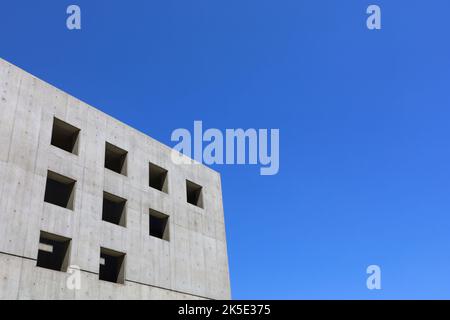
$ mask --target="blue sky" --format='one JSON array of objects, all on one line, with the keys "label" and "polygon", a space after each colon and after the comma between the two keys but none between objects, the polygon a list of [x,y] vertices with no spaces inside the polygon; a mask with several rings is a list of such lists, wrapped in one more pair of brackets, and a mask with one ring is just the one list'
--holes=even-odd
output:
[{"label": "blue sky", "polygon": [[[202,120],[205,128],[280,128],[280,174],[262,178],[258,166],[215,166],[222,175],[233,298],[238,299],[345,299],[450,298],[450,51],[448,15],[450,4],[448,0],[373,1],[353,0],[218,0],[108,1],[104,0],[34,1],[2,1],[0,8],[0,56],[130,125],[169,145],[172,131],[177,128],[192,129],[194,120]],[[68,31],[65,25],[66,7],[73,2],[82,8],[82,31]],[[366,9],[369,4],[379,4],[382,10],[382,31],[370,31],[365,27]],[[366,267],[373,263],[382,268],[382,291],[369,291],[366,287]]]}]

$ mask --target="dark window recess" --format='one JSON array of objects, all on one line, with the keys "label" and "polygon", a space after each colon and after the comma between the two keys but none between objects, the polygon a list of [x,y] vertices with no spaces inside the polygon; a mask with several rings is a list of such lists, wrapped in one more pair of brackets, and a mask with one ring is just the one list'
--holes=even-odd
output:
[{"label": "dark window recess", "polygon": [[52,132],[51,144],[66,151],[78,155],[78,144],[80,129],[77,128],[61,120],[54,118]]},{"label": "dark window recess", "polygon": [[166,215],[157,211],[150,209],[150,219],[149,223],[150,227],[150,235],[154,237],[169,241],[169,216]]},{"label": "dark window recess", "polygon": [[113,171],[126,176],[127,174],[127,151],[119,148],[107,142],[106,141],[105,154],[105,168],[109,169]]},{"label": "dark window recess", "polygon": [[149,165],[149,186],[153,188],[163,192],[168,193],[168,181],[167,177],[168,175],[168,171],[158,166],[151,163]]},{"label": "dark window recess", "polygon": [[104,192],[103,199],[103,205],[102,220],[124,227],[126,227],[126,200],[108,193]]},{"label": "dark window recess", "polygon": [[190,181],[186,180],[187,198],[187,202],[198,207],[203,208],[203,192],[202,187]]},{"label": "dark window recess", "polygon": [[101,248],[100,257],[100,264],[99,279],[115,283],[124,284],[125,280],[125,260],[126,254],[105,248]]},{"label": "dark window recess", "polygon": [[74,189],[76,182],[75,180],[68,178],[50,171],[48,171],[45,193],[45,197],[44,201],[67,209],[73,210],[74,206]]},{"label": "dark window recess", "polygon": [[41,231],[40,235],[38,256],[37,261],[37,266],[40,267],[53,270],[58,271],[66,272],[69,265],[70,247],[71,239]]}]

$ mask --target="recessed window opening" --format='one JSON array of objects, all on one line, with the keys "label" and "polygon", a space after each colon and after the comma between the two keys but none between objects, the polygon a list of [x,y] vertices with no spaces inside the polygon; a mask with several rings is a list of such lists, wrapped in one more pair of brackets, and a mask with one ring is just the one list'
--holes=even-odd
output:
[{"label": "recessed window opening", "polygon": [[111,223],[124,227],[126,227],[126,204],[127,200],[124,199],[105,192],[104,191],[103,199],[103,203],[102,220]]},{"label": "recessed window opening", "polygon": [[194,183],[190,181],[186,180],[187,200],[187,202],[198,207],[203,208],[203,189],[201,186]]},{"label": "recessed window opening", "polygon": [[44,201],[58,206],[72,210],[74,209],[74,201],[75,187],[76,181],[70,178],[65,177],[52,171],[48,171],[47,179],[46,183],[45,196]]},{"label": "recessed window opening", "polygon": [[69,265],[70,247],[71,239],[41,231],[40,236],[38,250],[37,266],[40,267],[52,270],[66,272]]},{"label": "recessed window opening", "polygon": [[126,254],[109,249],[101,248],[100,253],[99,279],[105,281],[122,284],[124,284],[125,280],[125,260]]},{"label": "recessed window opening", "polygon": [[149,223],[150,229],[150,235],[157,238],[164,240],[169,241],[169,216],[155,210],[151,209],[150,210],[150,219]]},{"label": "recessed window opening", "polygon": [[163,192],[168,193],[168,178],[167,180],[168,171],[158,166],[151,163],[149,165],[149,186],[153,188]]},{"label": "recessed window opening", "polygon": [[76,155],[78,154],[79,137],[80,129],[77,128],[61,120],[54,118],[52,131],[51,144],[54,146]]},{"label": "recessed window opening", "polygon": [[127,156],[128,152],[118,147],[106,142],[105,149],[105,168],[106,168],[115,172],[127,176]]}]

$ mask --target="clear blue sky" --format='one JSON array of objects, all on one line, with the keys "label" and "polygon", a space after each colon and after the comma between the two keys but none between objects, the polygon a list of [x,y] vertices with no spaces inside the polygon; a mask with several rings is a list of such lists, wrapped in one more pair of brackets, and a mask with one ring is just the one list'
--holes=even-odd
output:
[{"label": "clear blue sky", "polygon": [[[233,298],[359,298],[363,299],[396,298],[450,298],[450,25],[448,0],[346,0],[212,0],[108,1],[104,0],[34,1],[15,0],[0,2],[0,56],[130,125],[169,145],[171,132],[177,128],[192,128],[194,120],[202,120],[207,128],[279,128],[281,137],[280,175],[262,178],[256,166],[213,167],[222,173]],[[77,32],[66,30],[66,7],[73,2],[82,8],[82,30]],[[365,25],[367,6],[374,3],[382,7],[382,31],[368,31]],[[366,289],[366,266],[377,263],[382,269],[382,290],[375,292]]]}]

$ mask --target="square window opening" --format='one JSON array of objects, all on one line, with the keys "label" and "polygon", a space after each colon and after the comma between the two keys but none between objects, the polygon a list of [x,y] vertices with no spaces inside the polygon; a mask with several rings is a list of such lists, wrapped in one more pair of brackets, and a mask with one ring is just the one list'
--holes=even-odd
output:
[{"label": "square window opening", "polygon": [[106,142],[105,151],[105,168],[106,168],[115,172],[127,176],[127,158],[128,152],[118,147]]},{"label": "square window opening", "polygon": [[111,223],[118,225],[122,227],[126,227],[126,206],[127,200],[124,199],[105,192],[104,191],[103,199],[103,203],[102,220]]},{"label": "square window opening", "polygon": [[124,284],[125,280],[125,260],[126,254],[109,249],[101,248],[100,253],[100,264],[99,279],[105,281],[121,284]]},{"label": "square window opening", "polygon": [[43,268],[58,271],[66,272],[69,265],[70,247],[71,243],[71,239],[41,231],[40,235],[39,244],[38,256],[37,261],[37,266]]},{"label": "square window opening", "polygon": [[44,201],[48,203],[62,207],[70,210],[74,210],[74,201],[75,187],[76,181],[53,172],[49,171],[48,172],[46,184],[45,195]]},{"label": "square window opening", "polygon": [[190,181],[186,180],[187,198],[187,202],[198,207],[203,208],[203,189],[201,186],[194,183]]},{"label": "square window opening", "polygon": [[79,135],[80,131],[81,130],[61,120],[54,118],[52,131],[51,144],[52,145],[73,154],[78,155]]},{"label": "square window opening", "polygon": [[150,209],[150,218],[149,222],[150,230],[150,236],[151,236],[164,240],[169,241],[170,239],[169,226],[169,216],[157,211]]},{"label": "square window opening", "polygon": [[160,167],[151,163],[149,165],[149,186],[165,193],[168,193],[168,182],[167,175],[168,177],[168,172],[167,170]]}]

